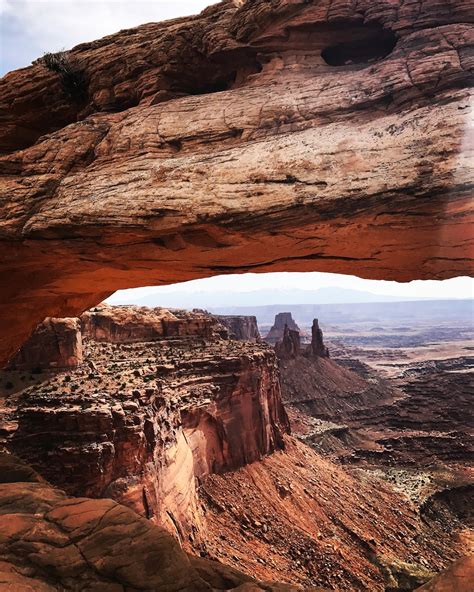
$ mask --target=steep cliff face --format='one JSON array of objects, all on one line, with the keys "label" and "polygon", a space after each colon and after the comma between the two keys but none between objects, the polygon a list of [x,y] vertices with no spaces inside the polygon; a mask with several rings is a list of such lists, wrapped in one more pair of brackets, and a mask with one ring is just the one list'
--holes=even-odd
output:
[{"label": "steep cliff face", "polygon": [[[179,324],[172,325],[171,338],[162,334],[153,341],[136,341],[143,336],[157,335],[163,321],[175,323],[175,316],[163,310],[149,309],[150,318],[141,325],[147,309],[130,307],[106,307],[84,315],[84,364],[68,372],[50,372],[32,386],[23,384],[12,398],[12,408],[17,407],[18,428],[9,442],[10,448],[29,462],[51,482],[65,489],[69,494],[113,498],[167,528],[185,545],[198,544],[202,518],[196,494],[196,479],[212,473],[221,473],[254,461],[282,446],[284,433],[290,429],[281,400],[276,359],[270,347],[261,344],[223,339],[213,333],[213,339],[203,339],[215,327],[222,329],[209,314],[177,312]],[[14,370],[4,373],[2,379],[13,380]]]},{"label": "steep cliff face", "polygon": [[231,338],[243,341],[250,341],[259,342],[261,338],[257,324],[257,320],[255,316],[229,315],[215,315],[219,322],[229,329],[229,334]]},{"label": "steep cliff face", "polygon": [[287,324],[285,326],[282,340],[276,342],[275,347],[276,354],[279,359],[294,359],[302,354],[301,343],[299,331],[290,329]]},{"label": "steep cliff face", "polygon": [[352,417],[359,410],[376,409],[383,403],[390,403],[403,395],[374,373],[368,372],[367,376],[359,374],[329,358],[329,351],[324,342],[323,333],[319,326],[318,320],[313,319],[311,343],[304,347],[300,347],[299,331],[290,330],[286,325],[282,341],[275,343],[275,351],[279,361],[283,402],[294,408],[319,418],[343,421]]},{"label": "steep cliff face", "polygon": [[7,75],[0,83],[2,152],[0,282],[2,362],[10,358],[36,325],[47,316],[77,316],[118,288],[175,282],[222,273],[249,271],[327,271],[403,281],[473,274],[471,242],[472,208],[472,170],[469,137],[472,119],[472,7],[469,0],[452,0],[447,4],[433,0],[359,0],[291,0],[244,2],[225,0],[196,17],[143,26],[75,47],[68,56],[73,81],[80,80],[80,93],[71,97],[69,77],[60,76],[48,59]]},{"label": "steep cliff face", "polygon": [[79,320],[74,318],[61,319],[53,318],[46,318],[34,331],[28,340],[22,347],[11,361],[10,368],[33,371],[54,368],[73,368],[82,363],[82,339]]},{"label": "steep cliff face", "polygon": [[280,387],[278,371],[273,352],[265,348],[253,352],[249,349],[243,358],[232,358],[214,361],[203,371],[216,377],[215,382],[219,389],[213,400],[200,404],[192,403],[182,409],[181,414],[185,436],[193,452],[197,476],[201,477],[210,474],[232,470],[261,458],[283,446],[283,434],[289,431],[289,423],[280,396]]},{"label": "steep cliff face", "polygon": [[103,304],[84,313],[81,317],[81,331],[85,337],[98,341],[104,341],[112,343],[127,343],[151,341],[169,338],[195,337],[208,338],[218,337],[223,331],[209,314],[195,312],[189,314],[183,310],[171,311],[163,308],[131,307],[113,307]]}]

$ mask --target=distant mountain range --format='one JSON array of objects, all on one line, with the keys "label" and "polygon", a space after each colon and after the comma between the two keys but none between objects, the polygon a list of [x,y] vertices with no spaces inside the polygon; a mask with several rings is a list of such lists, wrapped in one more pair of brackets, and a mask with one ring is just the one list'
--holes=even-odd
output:
[{"label": "distant mountain range", "polygon": [[274,305],[304,305],[366,303],[388,302],[425,301],[434,300],[430,298],[417,298],[375,294],[370,292],[336,287],[325,287],[317,290],[287,289],[265,289],[241,292],[229,291],[202,291],[190,292],[178,291],[151,294],[131,300],[129,296],[122,296],[118,295],[110,300],[112,304],[134,304],[153,307],[158,306],[189,309],[196,308],[211,309],[225,307],[250,307]]},{"label": "distant mountain range", "polygon": [[341,325],[362,322],[391,323],[395,322],[410,325],[421,322],[429,322],[434,325],[449,322],[462,322],[466,329],[474,329],[474,300],[445,300],[374,302],[315,304],[276,304],[260,306],[242,306],[210,307],[209,311],[216,314],[239,315],[255,315],[260,326],[268,326],[272,324],[276,314],[280,312],[291,312],[294,319],[300,327],[309,326],[314,318],[318,318],[321,322],[323,327],[328,324]]}]

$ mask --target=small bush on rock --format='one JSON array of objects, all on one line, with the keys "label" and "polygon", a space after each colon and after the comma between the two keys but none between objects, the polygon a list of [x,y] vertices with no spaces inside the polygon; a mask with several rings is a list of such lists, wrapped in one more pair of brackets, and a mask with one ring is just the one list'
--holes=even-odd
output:
[{"label": "small bush on rock", "polygon": [[77,102],[84,102],[87,98],[87,84],[84,72],[77,67],[67,51],[61,51],[54,53],[45,53],[40,62],[48,69],[59,74],[64,92],[71,100]]}]

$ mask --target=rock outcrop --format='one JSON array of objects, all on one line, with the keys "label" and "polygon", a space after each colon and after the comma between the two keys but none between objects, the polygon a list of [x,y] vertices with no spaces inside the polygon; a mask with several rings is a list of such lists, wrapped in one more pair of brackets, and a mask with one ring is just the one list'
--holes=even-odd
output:
[{"label": "rock outcrop", "polygon": [[[325,346],[323,338],[323,333],[319,326],[318,318],[313,320],[311,338],[310,344],[302,348],[300,330],[292,318],[291,313],[278,313],[275,317],[275,322],[273,326],[265,339],[269,343],[274,343],[276,353],[279,359],[294,359],[300,356],[304,356],[314,358],[329,358],[329,349]],[[285,323],[282,331],[280,327],[283,322]]]},{"label": "rock outcrop", "polygon": [[81,331],[84,336],[95,341],[103,341],[111,343],[128,343],[152,341],[163,339],[182,338],[190,337],[211,339],[223,333],[222,329],[210,315],[203,312],[196,311],[189,313],[184,310],[171,311],[167,309],[129,306],[111,306],[103,304],[85,312],[81,317]]},{"label": "rock outcrop", "polygon": [[330,271],[391,280],[436,279],[472,274],[472,164],[469,140],[472,118],[472,6],[470,1],[404,0],[281,0],[277,2],[224,0],[196,17],[146,25],[78,46],[66,54],[66,72],[58,73],[58,56],[39,59],[31,66],[6,75],[0,83],[1,125],[0,272],[1,361],[5,363],[44,317],[77,316],[119,288],[177,282],[210,275],[248,271]]},{"label": "rock outcrop", "polygon": [[312,336],[310,345],[308,349],[308,354],[314,357],[321,357],[325,358],[329,357],[329,349],[325,346],[323,338],[323,333],[319,326],[318,319],[314,319],[312,326]]},{"label": "rock outcrop", "polygon": [[4,590],[46,592],[75,592],[79,590],[104,591],[127,590],[134,592],[141,590],[172,592],[211,592],[235,590],[253,592],[290,592],[295,588],[288,586],[259,585],[254,579],[220,563],[187,555],[180,547],[177,541],[164,530],[136,514],[132,510],[109,499],[70,498],[60,489],[52,487],[27,466],[11,455],[0,454],[0,585]]},{"label": "rock outcrop", "polygon": [[273,325],[268,333],[265,338],[265,342],[275,345],[277,341],[283,340],[284,334],[286,329],[297,332],[301,335],[301,331],[300,329],[292,317],[291,312],[284,312],[275,314],[275,320]]},{"label": "rock outcrop", "polygon": [[419,592],[471,592],[474,579],[474,556],[470,555],[462,558],[455,562],[454,564],[427,583],[416,589]]},{"label": "rock outcrop", "polygon": [[293,359],[301,355],[301,343],[299,331],[291,329],[286,324],[285,326],[282,340],[277,342],[275,345],[276,356],[280,359]]},{"label": "rock outcrop", "polygon": [[[283,339],[275,344],[275,351],[279,361],[282,394],[284,402],[292,407],[317,418],[343,421],[351,417],[359,410],[376,408],[383,402],[391,402],[403,395],[374,373],[357,373],[329,358],[329,351],[324,342],[323,333],[319,326],[318,320],[314,319],[312,325],[312,340],[307,346],[301,348],[299,331],[290,329],[285,325]],[[365,366],[361,364],[365,371]]]},{"label": "rock outcrop", "polygon": [[[201,519],[196,492],[197,481],[207,475],[232,470],[259,459],[283,446],[283,434],[289,431],[288,418],[281,402],[278,369],[274,352],[267,344],[224,339],[210,330],[220,326],[212,316],[201,312],[169,311],[134,307],[113,307],[107,306],[83,315],[84,338],[84,364],[77,369],[43,375],[40,383],[22,384],[12,399],[18,426],[7,445],[54,484],[72,495],[113,498],[168,529],[185,545],[198,545]],[[15,384],[20,383],[14,371],[4,372],[2,378]]]},{"label": "rock outcrop", "polygon": [[37,371],[54,368],[74,368],[82,363],[82,340],[79,319],[71,318],[60,319],[56,318],[47,318],[36,328],[28,340],[20,349],[10,363],[10,368]]},{"label": "rock outcrop", "polygon": [[261,339],[256,317],[254,316],[230,315],[214,315],[220,323],[224,325],[228,329],[230,337],[242,341],[248,341],[259,342]]},{"label": "rock outcrop", "polygon": [[340,592],[406,592],[425,582],[460,556],[469,552],[469,542],[460,538],[458,528],[448,529],[444,521],[427,522],[404,495],[373,475],[369,477],[361,471],[348,471],[340,464],[332,463],[291,436],[285,436],[285,449],[230,474],[209,476],[203,480],[201,488],[206,504],[206,530],[204,534],[210,556],[255,575],[258,579],[284,581],[302,585],[305,591],[316,585]]}]

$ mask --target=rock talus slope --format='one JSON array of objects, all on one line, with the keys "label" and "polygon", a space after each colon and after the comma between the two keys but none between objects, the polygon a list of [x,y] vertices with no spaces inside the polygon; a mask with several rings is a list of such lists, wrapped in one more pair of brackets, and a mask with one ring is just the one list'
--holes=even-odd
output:
[{"label": "rock talus slope", "polygon": [[318,270],[405,281],[417,278],[443,278],[472,273],[472,94],[473,0],[428,1],[376,0],[285,0],[245,2],[225,0],[195,17],[146,25],[78,46],[69,52],[70,74],[61,76],[42,58],[28,68],[7,74],[0,82],[1,126],[0,248],[2,339],[0,357],[5,362],[45,316],[76,316],[118,288],[165,283],[236,271]]}]

